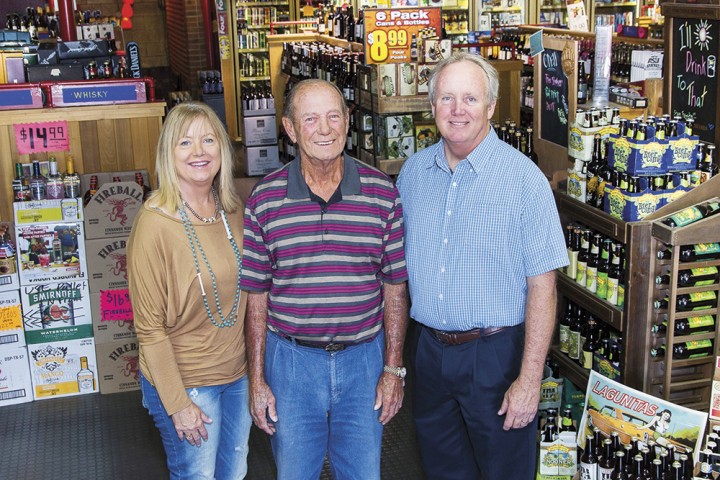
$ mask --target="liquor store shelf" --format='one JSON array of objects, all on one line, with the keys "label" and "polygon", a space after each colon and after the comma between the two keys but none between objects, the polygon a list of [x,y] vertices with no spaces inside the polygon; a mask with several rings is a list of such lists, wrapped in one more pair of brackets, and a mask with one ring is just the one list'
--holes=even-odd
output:
[{"label": "liquor store shelf", "polygon": [[557,285],[559,290],[568,298],[585,309],[601,317],[604,322],[621,332],[624,332],[624,312],[615,306],[600,298],[563,273],[557,273]]},{"label": "liquor store shelf", "polygon": [[583,391],[586,389],[589,376],[589,372],[580,366],[576,361],[572,359],[566,354],[560,351],[559,345],[552,345],[550,352],[551,356],[559,365],[561,376],[565,377],[571,381],[578,388]]}]

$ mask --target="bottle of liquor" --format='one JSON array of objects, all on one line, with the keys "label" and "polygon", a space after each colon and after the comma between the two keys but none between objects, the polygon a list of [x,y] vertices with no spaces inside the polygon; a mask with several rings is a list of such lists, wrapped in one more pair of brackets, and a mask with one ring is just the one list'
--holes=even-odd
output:
[{"label": "bottle of liquor", "polygon": [[350,42],[356,42],[355,33],[355,24],[356,24],[352,5],[349,5],[347,9],[347,14],[345,17],[345,24],[344,28],[345,32],[345,38]]},{"label": "bottle of liquor", "polygon": [[603,442],[603,454],[598,466],[598,480],[610,480],[615,468],[615,457],[612,445],[612,441],[606,438]]},{"label": "bottle of liquor", "polygon": [[[718,268],[714,266],[705,267],[682,270],[679,271],[677,277],[677,285],[680,287],[700,286],[711,285],[717,283],[719,277],[718,272]],[[656,284],[661,285],[669,285],[671,280],[670,274],[665,274],[656,276]]]},{"label": "bottle of liquor", "polygon": [[326,31],[325,17],[323,9],[323,5],[321,2],[315,12],[315,18],[317,22],[317,26],[318,34],[325,35]]},{"label": "bottle of liquor", "polygon": [[672,215],[661,221],[665,224],[671,227],[681,227],[695,222],[707,217],[720,213],[720,202],[716,201],[712,201],[703,204],[699,204],[686,208]]},{"label": "bottle of liquor", "polygon": [[[678,360],[705,357],[713,354],[714,349],[712,340],[707,339],[703,340],[689,341],[674,344],[672,348],[672,358]],[[650,355],[655,358],[664,358],[666,355],[667,346],[663,344],[656,348],[651,349]]]},{"label": "bottle of liquor", "polygon": [[330,4],[330,9],[326,17],[326,34],[329,36],[334,36],[334,30],[335,16],[334,5]]},{"label": "bottle of liquor", "polygon": [[[691,335],[700,333],[711,332],[715,330],[715,315],[701,315],[701,316],[679,319],[675,319],[674,326],[674,336],[680,336]],[[659,335],[664,335],[667,331],[667,316],[663,321],[657,324],[654,324],[651,328],[652,333]]]},{"label": "bottle of liquor", "polygon": [[150,188],[144,184],[144,180],[143,176],[141,172],[135,172],[135,182],[142,188],[143,192],[143,196],[142,198],[144,203],[147,199],[148,199],[152,192]]},{"label": "bottle of liquor", "polygon": [[590,230],[583,231],[580,251],[578,255],[576,283],[585,286],[586,282],[587,264],[589,256],[591,232]]},{"label": "bottle of liquor", "polygon": [[46,183],[46,199],[60,199],[64,198],[64,190],[63,177],[58,172],[57,162],[55,158],[51,156],[49,159],[49,174]]},{"label": "bottle of liquor", "polygon": [[63,179],[64,194],[66,198],[76,198],[81,196],[80,187],[80,176],[75,172],[74,165],[74,158],[69,154],[66,159],[66,173]]},{"label": "bottle of liquor", "polygon": [[629,478],[627,474],[626,459],[626,455],[624,451],[615,451],[615,465],[614,470],[611,476],[611,480],[628,480]]},{"label": "bottle of liquor", "polygon": [[95,378],[94,374],[88,367],[88,360],[86,356],[83,356],[80,358],[81,368],[77,375],[77,378],[79,393],[90,393],[95,391]]},{"label": "bottle of liquor", "polygon": [[589,434],[586,437],[585,445],[580,462],[581,479],[596,480],[598,479],[598,459],[595,455],[595,439],[593,435]]},{"label": "bottle of liquor", "polygon": [[27,201],[32,200],[28,177],[24,175],[22,163],[15,163],[16,176],[12,183],[14,201],[17,202]]},{"label": "bottle of liquor", "polygon": [[585,69],[585,62],[581,60],[578,64],[578,77],[577,86],[578,90],[577,95],[577,104],[585,104],[588,99],[588,86],[586,74]]},{"label": "bottle of liquor", "polygon": [[54,236],[52,241],[53,261],[55,263],[61,263],[64,261],[62,249],[62,244],[57,231],[55,231]]},{"label": "bottle of liquor", "polygon": [[333,36],[337,38],[344,39],[345,37],[345,30],[344,32],[346,10],[341,7],[340,12],[336,14],[333,20],[334,21],[333,32]]},{"label": "bottle of liquor", "polygon": [[570,325],[572,321],[573,317],[573,312],[574,308],[572,302],[568,301],[566,308],[566,314],[560,318],[559,323],[559,347],[560,351],[567,354],[568,352],[570,333]]},{"label": "bottle of liquor", "polygon": [[97,191],[98,185],[98,179],[96,175],[92,175],[90,181],[89,188],[84,195],[83,200],[83,206],[87,206],[90,201]]},{"label": "bottle of liquor", "polygon": [[[676,311],[682,311],[701,310],[715,308],[717,304],[717,295],[715,291],[704,291],[700,292],[695,292],[687,294],[676,295]],[[669,296],[665,296],[662,300],[656,300],[653,306],[657,309],[666,309],[669,305]]]},{"label": "bottle of liquor", "polygon": [[359,8],[358,13],[358,17],[357,21],[355,25],[355,41],[360,43],[364,43],[365,38],[364,37],[365,30],[364,23],[364,13],[362,8]]},{"label": "bottle of liquor", "polygon": [[43,200],[47,198],[46,189],[46,180],[44,176],[40,173],[40,165],[39,161],[32,161],[32,171],[33,173],[29,180],[29,185],[31,193],[32,200]]},{"label": "bottle of liquor", "polygon": [[602,235],[598,233],[592,235],[591,245],[586,268],[586,287],[590,292],[595,293],[597,292],[597,281],[598,265],[600,253],[599,250],[602,239]]}]

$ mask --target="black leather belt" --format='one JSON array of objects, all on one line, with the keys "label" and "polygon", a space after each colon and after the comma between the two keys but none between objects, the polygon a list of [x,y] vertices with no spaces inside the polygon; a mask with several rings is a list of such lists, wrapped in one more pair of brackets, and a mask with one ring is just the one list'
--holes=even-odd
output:
[{"label": "black leather belt", "polygon": [[482,337],[487,337],[498,333],[512,327],[494,327],[478,328],[467,331],[453,331],[455,332],[438,330],[428,327],[429,329],[440,342],[446,345],[460,345]]},{"label": "black leather belt", "polygon": [[357,345],[357,343],[338,343],[332,342],[328,343],[322,342],[316,342],[301,340],[292,337],[280,332],[272,332],[277,334],[280,337],[297,345],[311,348],[315,348],[323,350],[332,353],[344,350],[345,348]]}]

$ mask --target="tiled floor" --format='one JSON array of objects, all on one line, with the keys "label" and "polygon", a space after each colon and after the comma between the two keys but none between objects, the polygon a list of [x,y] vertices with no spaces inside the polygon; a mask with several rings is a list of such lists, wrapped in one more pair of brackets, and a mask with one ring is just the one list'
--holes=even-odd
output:
[{"label": "tiled floor", "polygon": [[[139,391],[110,395],[97,394],[46,400],[0,408],[0,480],[28,480],[49,479],[72,480],[160,480],[168,478],[164,454],[158,433],[142,405]],[[410,396],[411,389],[406,386],[406,400],[399,414],[385,427],[381,468],[383,480],[418,480],[423,478],[420,466],[416,439],[411,417],[412,400]],[[268,437],[253,426],[250,439],[249,469],[248,480],[270,480],[275,478],[275,468]],[[323,480],[332,478],[326,465],[321,476]]]}]

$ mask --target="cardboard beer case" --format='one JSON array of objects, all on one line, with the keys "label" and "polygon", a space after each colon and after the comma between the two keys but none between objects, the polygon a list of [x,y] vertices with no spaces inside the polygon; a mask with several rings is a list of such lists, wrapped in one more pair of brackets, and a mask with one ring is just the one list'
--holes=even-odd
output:
[{"label": "cardboard beer case", "polygon": [[[29,345],[28,349],[34,400],[40,400],[63,396],[73,396],[98,392],[96,352],[93,337],[62,341],[58,341]],[[83,357],[87,363],[87,368],[82,368]]]},{"label": "cardboard beer case", "polygon": [[28,356],[28,351],[26,347],[6,346],[0,347],[0,406],[24,403],[29,402],[33,400],[32,387]]},{"label": "cardboard beer case", "polygon": [[98,368],[100,394],[108,394],[139,390],[139,344],[137,339],[127,339],[108,343],[96,344],[96,349]]}]

